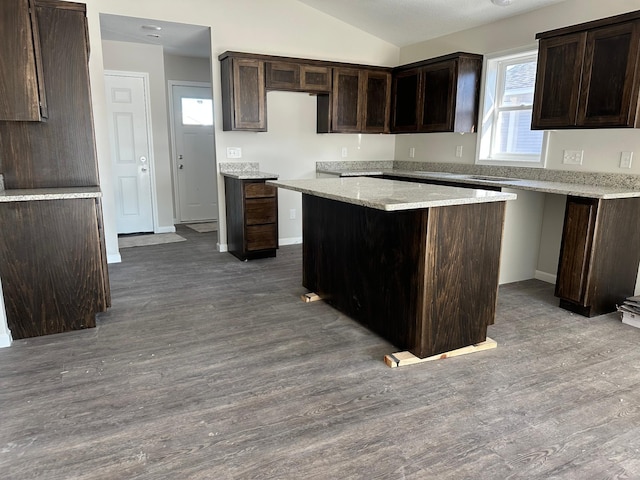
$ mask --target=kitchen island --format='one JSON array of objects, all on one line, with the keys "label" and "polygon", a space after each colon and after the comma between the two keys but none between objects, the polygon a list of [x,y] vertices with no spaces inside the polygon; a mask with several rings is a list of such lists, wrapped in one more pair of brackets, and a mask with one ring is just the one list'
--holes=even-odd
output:
[{"label": "kitchen island", "polygon": [[486,339],[487,326],[494,321],[497,296],[500,253],[506,201],[516,198],[516,194],[369,178],[324,178],[307,180],[271,181],[267,184],[303,193],[303,285],[335,308],[366,326],[399,348],[422,358],[481,342]]}]

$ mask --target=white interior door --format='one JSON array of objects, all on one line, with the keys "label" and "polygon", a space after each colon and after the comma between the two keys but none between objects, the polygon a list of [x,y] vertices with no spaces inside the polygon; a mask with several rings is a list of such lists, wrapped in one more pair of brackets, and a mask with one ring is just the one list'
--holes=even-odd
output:
[{"label": "white interior door", "polygon": [[117,233],[154,232],[149,138],[146,85],[143,76],[120,75],[108,72],[105,77],[109,132],[111,148],[113,171],[115,178],[115,196]]},{"label": "white interior door", "polygon": [[176,85],[172,85],[174,152],[176,179],[176,187],[177,211],[180,222],[191,222],[216,220],[218,212],[214,141],[213,112],[211,87]]}]

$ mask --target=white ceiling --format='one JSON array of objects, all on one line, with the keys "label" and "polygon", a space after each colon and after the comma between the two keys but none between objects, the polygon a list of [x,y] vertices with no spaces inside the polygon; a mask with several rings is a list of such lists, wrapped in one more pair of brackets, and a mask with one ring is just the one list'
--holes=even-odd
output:
[{"label": "white ceiling", "polygon": [[489,0],[298,0],[298,1],[367,32],[392,44],[401,47],[482,25],[544,7],[565,0],[513,0],[509,6],[497,6]]},{"label": "white ceiling", "polygon": [[[504,7],[495,5],[489,0],[296,0],[399,47],[416,43],[530,11],[565,0],[512,0],[512,4]],[[101,14],[100,19],[102,39],[111,40],[162,45],[168,53],[197,57],[210,57],[210,36],[209,27],[191,25],[148,19],[105,14]],[[154,25],[162,28],[157,31],[144,29],[141,25]],[[158,34],[159,38],[148,36]]]}]

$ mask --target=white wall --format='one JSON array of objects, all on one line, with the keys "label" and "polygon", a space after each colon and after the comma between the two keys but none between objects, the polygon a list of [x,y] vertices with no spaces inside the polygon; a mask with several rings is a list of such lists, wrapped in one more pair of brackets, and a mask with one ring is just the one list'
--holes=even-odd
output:
[{"label": "white wall", "polygon": [[[489,54],[522,47],[536,45],[535,35],[540,32],[640,9],[640,0],[566,0],[564,2],[504,20],[402,48],[400,52],[400,63],[407,63],[458,51]],[[640,161],[634,161],[631,169],[619,169],[620,151],[635,151],[636,160],[640,160],[640,136],[635,129],[606,129],[601,130],[575,130],[550,132],[547,168],[561,170],[592,171],[640,174]],[[476,134],[464,134],[443,133],[436,134],[398,135],[396,142],[396,160],[408,159],[409,148],[413,146],[416,150],[416,161],[428,161],[458,163],[475,163]],[[561,164],[564,149],[584,150],[583,165],[579,166]],[[463,145],[463,158],[455,158],[455,151],[457,145]]]},{"label": "white wall", "polygon": [[[400,63],[402,64],[459,51],[490,54],[517,48],[536,45],[536,33],[640,9],[640,0],[567,0],[560,3],[525,14],[421,43],[402,48],[400,52]],[[640,133],[635,129],[599,129],[595,130],[569,130],[549,132],[549,143],[547,161],[547,169],[575,171],[585,171],[640,174]],[[468,134],[441,133],[429,134],[396,135],[395,160],[405,160],[473,164],[475,161],[477,134]],[[543,278],[550,279],[556,275],[560,233],[562,223],[558,221],[564,208],[564,202],[550,199],[546,202],[538,269]],[[563,151],[565,150],[584,150],[583,165],[578,166],[562,164]],[[619,160],[621,151],[633,151],[635,157],[631,169],[619,169]],[[456,146],[463,146],[462,158],[455,158]],[[415,148],[415,159],[409,159],[409,151],[411,147]],[[637,280],[640,286],[640,272]]]},{"label": "white wall", "polygon": [[190,57],[168,54],[165,51],[164,58],[165,76],[166,80],[201,82],[207,83],[211,82],[211,64],[209,59]]},{"label": "white wall", "polygon": [[[218,162],[226,161],[226,146],[238,146],[243,148],[243,161],[268,161],[262,167],[283,174],[302,167],[310,172],[314,167],[316,153],[305,148],[301,141],[295,148],[281,149],[281,145],[291,143],[293,135],[283,131],[277,139],[256,148],[265,134],[222,131],[220,72],[217,56],[224,51],[229,50],[389,66],[397,65],[399,57],[398,48],[294,0],[186,0],[179,2],[172,0],[86,0],[90,42],[92,46],[90,61],[90,72],[97,147],[102,189],[105,195],[104,210],[106,239],[108,254],[117,253],[117,239],[113,206],[113,186],[110,161],[103,74],[105,68],[100,33],[99,14],[104,13],[207,26],[211,28],[212,74],[215,116],[216,154]],[[340,147],[346,142],[355,146],[357,135],[319,135],[323,151],[334,151],[333,160],[340,160]],[[167,172],[165,186],[158,188],[158,200],[170,198],[170,165],[167,146],[165,164],[159,166],[161,152],[156,151],[156,173]],[[220,223],[219,234],[222,242],[226,237],[223,190],[219,189]],[[393,153],[394,136],[386,136],[380,142],[385,155]],[[282,109],[290,108],[285,97]],[[269,98],[268,111],[274,102]],[[301,159],[300,151],[306,151]],[[167,128],[166,119],[162,127]]]}]

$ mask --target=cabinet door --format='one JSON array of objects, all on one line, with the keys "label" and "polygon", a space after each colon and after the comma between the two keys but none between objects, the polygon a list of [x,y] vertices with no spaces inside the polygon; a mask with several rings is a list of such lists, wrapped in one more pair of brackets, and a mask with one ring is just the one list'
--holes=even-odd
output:
[{"label": "cabinet door", "polygon": [[265,114],[266,100],[264,73],[264,62],[260,60],[246,59],[239,59],[237,58],[233,60],[233,90],[234,112],[234,129],[241,130],[262,131],[266,131],[266,118]]},{"label": "cabinet door", "polygon": [[357,69],[340,69],[336,68],[333,72],[333,93],[332,116],[332,126],[331,131],[335,132],[350,133],[357,133],[361,132],[362,126],[362,103],[360,94],[361,90],[361,71]]},{"label": "cabinet door", "polygon": [[393,79],[393,98],[392,123],[391,130],[394,132],[417,132],[419,112],[418,114],[420,83],[420,74],[418,69],[412,69],[394,74]]},{"label": "cabinet door", "polygon": [[569,197],[566,206],[562,240],[555,293],[559,297],[583,305],[586,293],[598,203],[596,199]]},{"label": "cabinet door", "polygon": [[541,39],[539,45],[537,71],[532,118],[532,129],[554,128],[571,126],[576,123],[578,101],[586,37],[584,32],[552,38]]},{"label": "cabinet door", "polygon": [[300,74],[301,88],[303,91],[318,92],[331,92],[331,68],[329,67],[306,65],[300,65]]},{"label": "cabinet door", "polygon": [[[635,71],[639,51],[640,23],[634,22],[596,29],[588,32],[586,38],[586,47],[577,122],[578,126],[634,126],[638,93],[638,81]],[[632,94],[635,90],[636,99],[632,103]]]},{"label": "cabinet door", "polygon": [[[39,121],[41,117],[41,95],[44,102],[44,87],[42,79],[42,70],[37,68],[37,63],[40,59],[38,25],[35,19],[35,8],[30,9],[32,2],[28,0],[5,0],[0,3],[0,51],[2,59],[0,63],[0,120],[17,121]],[[46,117],[44,110],[42,116]]]},{"label": "cabinet door", "polygon": [[419,131],[424,132],[444,132],[453,130],[453,121],[455,109],[455,93],[454,89],[456,72],[456,62],[453,60],[423,67],[422,72],[423,81],[421,86],[422,108],[422,113],[419,126]]},{"label": "cabinet door", "polygon": [[301,87],[300,78],[300,67],[298,64],[286,62],[266,62],[265,66],[266,76],[266,88],[274,90],[297,90]]},{"label": "cabinet door", "polygon": [[363,124],[363,131],[366,133],[389,133],[389,121],[390,99],[391,73],[368,71],[364,73],[364,100],[363,111],[364,115]]}]

